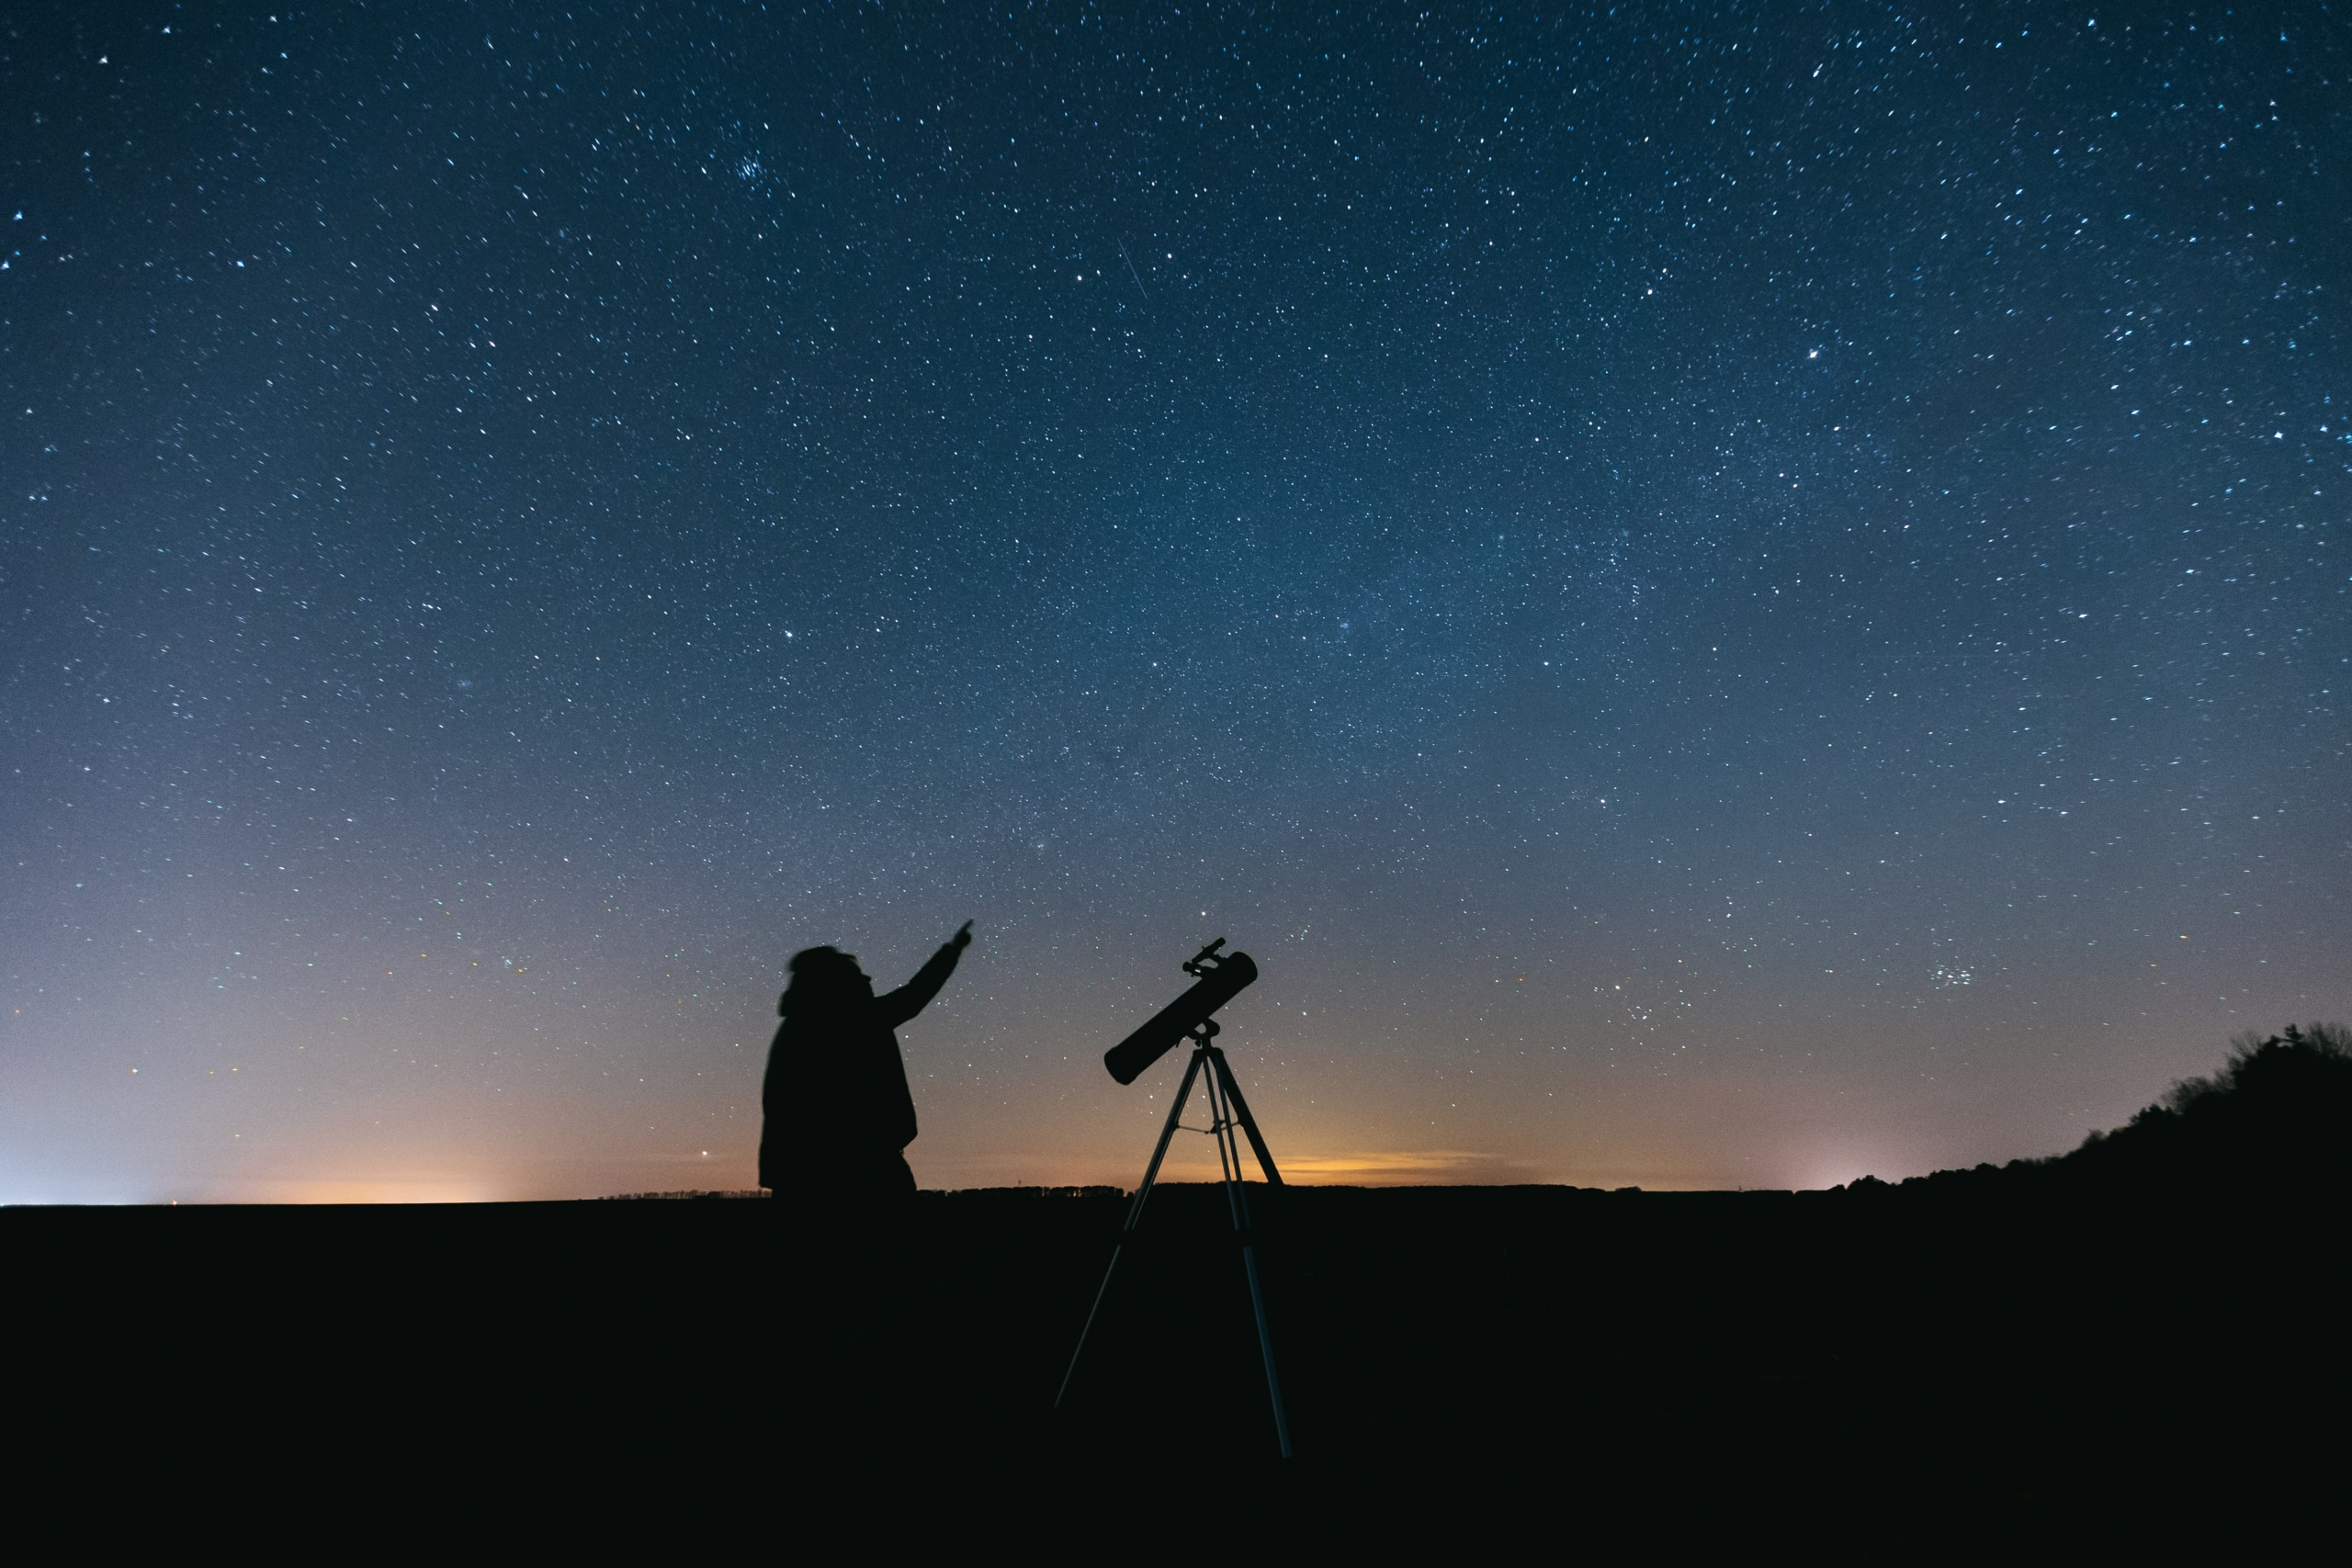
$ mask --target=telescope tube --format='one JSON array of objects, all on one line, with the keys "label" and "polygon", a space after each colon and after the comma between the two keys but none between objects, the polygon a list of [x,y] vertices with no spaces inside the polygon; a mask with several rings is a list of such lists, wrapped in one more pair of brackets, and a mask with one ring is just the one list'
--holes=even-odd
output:
[{"label": "telescope tube", "polygon": [[1259,976],[1259,970],[1248,954],[1237,952],[1227,954],[1214,968],[1207,969],[1193,987],[1107,1053],[1102,1059],[1112,1077],[1122,1085],[1130,1084],[1157,1060]]}]

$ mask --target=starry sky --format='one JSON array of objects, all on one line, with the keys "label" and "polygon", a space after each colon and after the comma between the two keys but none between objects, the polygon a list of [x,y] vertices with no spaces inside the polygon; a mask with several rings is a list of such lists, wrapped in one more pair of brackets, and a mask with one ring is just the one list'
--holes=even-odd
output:
[{"label": "starry sky", "polygon": [[[1187,984],[1177,964],[1216,935],[1255,955],[1265,976],[1225,1010],[1226,1044],[1276,1154],[1297,1179],[1800,1187],[2059,1151],[2217,1061],[2231,1033],[2350,1012],[2352,414],[2352,25],[2331,6],[1037,5],[25,6],[0,26],[0,1201],[526,1198],[752,1185],[762,1067],[788,954],[830,941],[895,985],[967,918],[978,941],[938,1003],[900,1032],[923,1130],[909,1158],[925,1187],[1136,1181],[1176,1079],[1176,1058],[1121,1089],[1099,1054]],[[1214,1170],[1208,1140],[1182,1138],[1172,1173]]]}]

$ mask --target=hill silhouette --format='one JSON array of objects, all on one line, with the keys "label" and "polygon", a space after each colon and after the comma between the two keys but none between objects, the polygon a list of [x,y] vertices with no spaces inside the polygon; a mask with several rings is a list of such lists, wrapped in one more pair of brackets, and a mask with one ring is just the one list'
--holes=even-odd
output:
[{"label": "hill silhouette", "polygon": [[2212,1075],[2182,1079],[2119,1130],[2091,1133],[2076,1149],[2062,1155],[1939,1172],[1893,1184],[1866,1177],[1843,1190],[1861,1192],[1973,1188],[1988,1194],[2101,1196],[2120,1201],[2258,1201],[2292,1196],[2342,1198],[2352,1186],[2352,1030],[2340,1023],[2314,1022],[2267,1036],[2252,1032],[2235,1038],[2224,1065]]}]

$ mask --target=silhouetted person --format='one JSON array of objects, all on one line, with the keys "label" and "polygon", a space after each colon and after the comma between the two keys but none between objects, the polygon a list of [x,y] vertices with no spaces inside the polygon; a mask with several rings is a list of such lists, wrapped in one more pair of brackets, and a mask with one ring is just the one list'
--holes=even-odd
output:
[{"label": "silhouetted person", "polygon": [[916,1116],[894,1030],[918,1013],[940,990],[971,941],[969,920],[904,986],[878,998],[854,957],[828,945],[803,950],[790,960],[791,983],[779,1000],[782,1021],[773,1043],[763,1082],[759,1180],[777,1196],[811,1200],[820,1209],[843,1218],[869,1216],[913,1198],[916,1184],[901,1151],[918,1135]]}]

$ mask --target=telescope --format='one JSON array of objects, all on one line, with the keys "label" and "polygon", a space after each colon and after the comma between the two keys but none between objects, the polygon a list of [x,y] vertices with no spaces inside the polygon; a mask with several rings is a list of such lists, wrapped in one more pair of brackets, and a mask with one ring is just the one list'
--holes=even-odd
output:
[{"label": "telescope", "polygon": [[1113,1077],[1122,1085],[1130,1085],[1165,1054],[1259,976],[1259,970],[1248,954],[1236,952],[1218,960],[1215,956],[1226,940],[1219,937],[1181,967],[1198,977],[1196,984],[1104,1055],[1104,1064]]},{"label": "telescope", "polygon": [[1287,1460],[1293,1452],[1256,1258],[1238,1134],[1246,1135],[1270,1187],[1281,1188],[1283,1180],[1222,1051],[1211,1043],[1221,1031],[1211,1016],[1258,977],[1258,967],[1246,953],[1219,953],[1227,940],[1219,937],[1180,965],[1196,983],[1104,1055],[1104,1065],[1116,1082],[1128,1086],[1181,1041],[1191,1040],[1194,1046],[1144,1178],[1134,1197],[1100,1288],[1055,1401],[1057,1410],[1067,1395],[1125,1244],[1136,1231],[1195,1081],[1204,1082],[1211,1113],[1211,1125],[1204,1130],[1216,1141],[1224,1183],[1250,1293],[1281,1455]]}]

